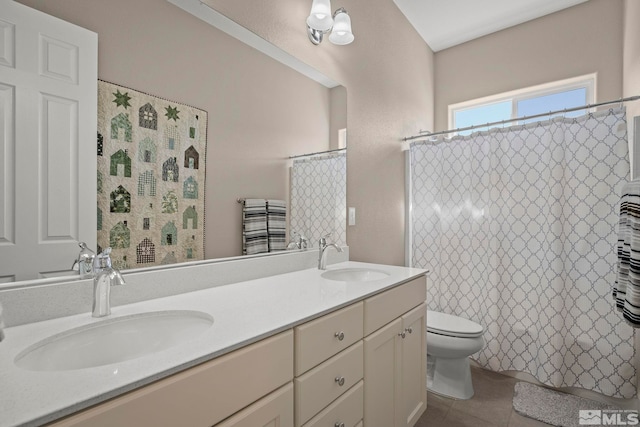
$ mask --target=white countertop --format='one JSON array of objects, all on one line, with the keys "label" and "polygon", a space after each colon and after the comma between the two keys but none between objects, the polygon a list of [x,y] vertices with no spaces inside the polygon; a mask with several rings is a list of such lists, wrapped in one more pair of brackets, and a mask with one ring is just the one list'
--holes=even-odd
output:
[{"label": "white countertop", "polygon": [[[111,316],[100,319],[93,319],[87,306],[87,313],[9,328],[5,329],[6,339],[0,343],[0,426],[34,426],[41,425],[234,350],[375,294],[425,274],[425,270],[419,269],[354,262],[350,261],[329,266],[328,270],[344,268],[366,268],[385,271],[390,274],[386,279],[368,282],[339,282],[322,278],[318,269],[310,269],[121,306],[113,307]],[[215,319],[212,327],[195,339],[153,354],[124,362],[92,368],[54,372],[30,371],[19,368],[14,364],[15,357],[26,348],[42,340],[64,331],[111,318],[146,312],[168,310],[195,310],[207,313]]]}]

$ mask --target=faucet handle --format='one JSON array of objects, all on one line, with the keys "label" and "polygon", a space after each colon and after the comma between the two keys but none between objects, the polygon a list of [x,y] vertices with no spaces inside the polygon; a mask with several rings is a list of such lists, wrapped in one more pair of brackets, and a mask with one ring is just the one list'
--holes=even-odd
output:
[{"label": "faucet handle", "polygon": [[97,269],[112,268],[112,265],[110,255],[112,248],[108,246],[103,252],[95,256],[94,261],[94,270]]},{"label": "faucet handle", "polygon": [[332,233],[329,233],[325,235],[320,237],[319,242],[320,249],[327,245],[327,238],[330,238],[332,235]]},{"label": "faucet handle", "polygon": [[85,242],[78,242],[78,245],[81,249],[79,253],[72,269],[78,269],[74,266],[90,258],[92,261],[96,254],[87,246]]},{"label": "faucet handle", "polygon": [[79,271],[81,278],[85,278],[93,276],[93,266],[95,259],[96,253],[89,249],[85,242],[78,242],[78,245],[81,249],[70,270]]}]

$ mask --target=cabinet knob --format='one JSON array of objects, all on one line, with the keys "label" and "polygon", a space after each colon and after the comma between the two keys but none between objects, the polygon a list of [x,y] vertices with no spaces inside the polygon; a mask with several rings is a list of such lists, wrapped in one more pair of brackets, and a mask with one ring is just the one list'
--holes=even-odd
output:
[{"label": "cabinet knob", "polygon": [[410,334],[414,331],[413,330],[412,327],[409,327],[405,329],[406,332]]},{"label": "cabinet knob", "polygon": [[342,341],[344,339],[345,335],[343,331],[339,331],[341,332],[337,332],[333,335],[340,341]]},{"label": "cabinet knob", "polygon": [[333,425],[336,427],[345,427],[345,424],[342,422],[337,422]]},{"label": "cabinet knob", "polygon": [[406,336],[406,332],[404,331],[400,333],[398,333],[398,336],[400,336],[404,339]]},{"label": "cabinet knob", "polygon": [[340,386],[343,386],[345,382],[345,378],[341,376],[335,378],[335,382]]}]

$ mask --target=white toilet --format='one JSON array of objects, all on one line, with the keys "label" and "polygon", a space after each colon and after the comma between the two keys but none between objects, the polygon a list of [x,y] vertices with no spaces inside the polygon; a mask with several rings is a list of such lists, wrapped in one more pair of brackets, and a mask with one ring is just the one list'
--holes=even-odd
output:
[{"label": "white toilet", "polygon": [[428,374],[427,383],[427,388],[431,391],[441,395],[458,399],[470,399],[474,393],[468,356],[481,350],[484,345],[484,341],[482,335],[484,330],[482,326],[470,320],[439,312],[427,310],[427,370]]}]

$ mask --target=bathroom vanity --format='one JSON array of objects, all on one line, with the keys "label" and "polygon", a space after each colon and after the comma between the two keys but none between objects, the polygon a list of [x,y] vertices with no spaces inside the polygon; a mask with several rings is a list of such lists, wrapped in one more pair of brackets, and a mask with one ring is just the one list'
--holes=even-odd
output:
[{"label": "bathroom vanity", "polygon": [[155,353],[117,363],[81,369],[43,372],[16,367],[14,362],[40,342],[70,329],[95,322],[88,313],[10,328],[0,350],[0,414],[0,426],[27,425],[82,426],[230,426],[363,427],[413,426],[426,408],[426,357],[425,308],[426,286],[424,270],[350,262],[332,265],[325,273],[314,268],[112,308],[112,318],[172,310],[195,310],[210,315],[214,320],[210,328],[195,338]]}]

